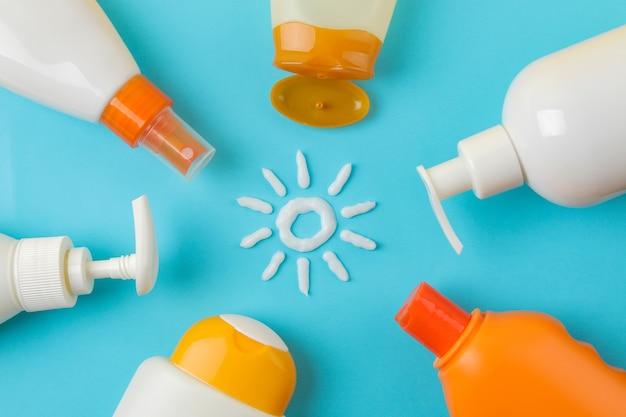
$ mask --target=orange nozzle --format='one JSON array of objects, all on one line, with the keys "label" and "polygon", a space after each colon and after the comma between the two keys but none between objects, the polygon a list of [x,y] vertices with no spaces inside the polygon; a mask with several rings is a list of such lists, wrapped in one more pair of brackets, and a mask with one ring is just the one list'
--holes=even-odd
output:
[{"label": "orange nozzle", "polygon": [[214,148],[210,145],[171,110],[172,100],[142,75],[136,75],[125,84],[108,104],[101,117],[101,122],[109,128],[133,148],[139,145],[143,145],[162,158],[182,174],[190,178],[208,163],[214,154]]},{"label": "orange nozzle", "polygon": [[414,292],[396,316],[396,320],[404,330],[419,341],[438,357],[444,356],[453,346],[461,336],[471,319],[470,315],[434,289],[426,283],[422,283]]},{"label": "orange nozzle", "polygon": [[136,75],[127,82],[116,94],[106,107],[101,117],[101,122],[105,125],[132,147],[136,147],[142,134],[158,114],[163,110],[172,106],[172,100],[146,78],[142,75]]}]

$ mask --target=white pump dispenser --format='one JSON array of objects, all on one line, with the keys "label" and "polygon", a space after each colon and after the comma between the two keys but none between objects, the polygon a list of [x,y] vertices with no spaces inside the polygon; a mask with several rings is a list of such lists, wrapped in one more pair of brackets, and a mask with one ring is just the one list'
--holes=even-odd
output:
[{"label": "white pump dispenser", "polygon": [[418,170],[428,190],[432,206],[445,233],[457,253],[462,251],[463,246],[450,225],[441,205],[442,200],[469,190],[482,199],[519,187],[526,183],[539,194],[548,200],[567,207],[583,207],[599,203],[622,194],[626,191],[626,91],[626,25],[536,61],[519,74],[509,89],[504,107],[502,124],[459,142],[458,157],[429,169],[419,166]]},{"label": "white pump dispenser", "polygon": [[153,289],[158,273],[158,253],[152,217],[147,197],[143,196],[132,202],[135,227],[136,250],[134,254],[102,261],[93,261],[90,252],[87,248],[74,248],[71,240],[67,237],[38,238],[24,239],[18,241],[0,234],[0,324],[22,311],[32,312],[73,307],[79,295],[90,294],[93,290],[95,279],[107,278],[118,279],[135,279],[137,295],[145,295]]}]

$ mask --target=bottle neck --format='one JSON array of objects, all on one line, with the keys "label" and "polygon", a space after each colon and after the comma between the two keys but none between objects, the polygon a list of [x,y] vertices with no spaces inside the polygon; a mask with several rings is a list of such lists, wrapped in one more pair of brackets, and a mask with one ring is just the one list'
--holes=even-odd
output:
[{"label": "bottle neck", "polygon": [[434,167],[428,170],[428,174],[440,200],[444,200],[450,197],[469,191],[473,188],[472,181],[465,159],[461,157],[457,157]]},{"label": "bottle neck", "polygon": [[525,180],[521,163],[519,159],[511,138],[503,126],[499,125],[459,142],[458,146],[459,156],[432,168],[427,171],[439,199],[442,200],[472,189],[477,197],[483,199],[518,187],[524,184]]},{"label": "bottle neck", "polygon": [[397,315],[396,320],[404,330],[419,341],[439,358],[444,357],[462,337],[471,320],[471,315],[438,292],[426,283],[422,283],[412,295]]},{"label": "bottle neck", "polygon": [[481,326],[486,315],[476,308],[471,314],[471,318],[463,332],[457,340],[448,351],[445,355],[437,358],[434,363],[434,368],[441,370],[457,356],[471,339]]}]

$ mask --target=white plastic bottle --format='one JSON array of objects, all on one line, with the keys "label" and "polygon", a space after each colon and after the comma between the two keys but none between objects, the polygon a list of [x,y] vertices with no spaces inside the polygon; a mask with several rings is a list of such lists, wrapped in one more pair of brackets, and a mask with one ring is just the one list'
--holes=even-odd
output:
[{"label": "white plastic bottle", "polygon": [[143,362],[132,379],[113,417],[136,417],[140,416],[161,417],[183,416],[188,417],[276,417],[283,416],[294,391],[296,380],[295,365],[286,345],[278,335],[262,323],[247,317],[235,315],[222,315],[201,321],[190,328],[180,341],[171,358],[153,357]]},{"label": "white plastic bottle", "polygon": [[191,177],[208,163],[214,154],[214,148],[206,142],[171,110],[172,100],[142,75],[135,61],[108,18],[95,0],[0,0],[0,85],[16,93],[73,116],[92,122],[102,122],[132,147],[143,145],[164,159],[186,177]]},{"label": "white plastic bottle", "polygon": [[471,189],[481,199],[527,184],[539,194],[548,200],[567,207],[583,207],[593,205],[623,194],[626,187],[626,25],[616,29],[536,61],[519,74],[509,89],[504,106],[503,123],[460,142],[458,146],[459,157],[427,170],[420,166],[418,170],[428,189],[432,205],[453,247],[460,253],[463,246],[450,226],[439,201]]},{"label": "white plastic bottle", "polygon": [[93,261],[89,250],[85,248],[74,248],[71,240],[67,237],[37,238],[15,240],[0,233],[0,324],[23,311],[32,312],[73,307],[79,295],[90,294],[93,290],[95,278],[131,279],[135,277],[137,294],[144,295],[151,291],[155,283],[158,272],[158,254],[152,218],[147,198],[143,196],[133,201],[135,225],[136,253],[104,261]]}]

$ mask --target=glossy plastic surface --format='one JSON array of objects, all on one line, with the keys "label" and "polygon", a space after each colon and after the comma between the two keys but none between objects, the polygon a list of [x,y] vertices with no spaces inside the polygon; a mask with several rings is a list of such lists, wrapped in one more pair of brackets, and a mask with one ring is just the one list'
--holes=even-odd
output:
[{"label": "glossy plastic surface", "polygon": [[509,90],[504,108],[503,123],[513,141],[522,164],[529,186],[548,200],[566,206],[589,206],[624,193],[626,189],[626,120],[623,113],[626,106],[626,83],[623,78],[626,71],[626,25],[537,61],[518,75]]},{"label": "glossy plastic surface", "polygon": [[300,76],[293,76],[277,82],[271,92],[272,104],[279,112],[290,119],[309,126],[328,128],[341,127],[356,123],[368,115],[370,105],[369,98],[363,90],[352,82],[341,80],[324,80]]},{"label": "glossy plastic surface", "polygon": [[136,147],[141,137],[152,122],[163,110],[172,106],[173,101],[145,77],[140,74],[127,81],[111,100],[103,111],[100,121],[132,147]]},{"label": "glossy plastic surface", "polygon": [[258,342],[240,332],[221,318],[216,317],[201,321],[188,330],[180,341],[171,359],[173,363],[192,375],[231,397],[266,413],[277,416],[283,416],[295,388],[296,378],[295,364],[289,353]]},{"label": "glossy plastic surface", "polygon": [[[482,202],[468,194],[448,201],[445,206],[467,246],[462,258],[452,252],[433,219],[426,193],[413,168],[419,162],[434,164],[453,156],[458,139],[497,123],[504,93],[514,75],[530,60],[621,24],[626,16],[626,1],[614,0],[552,0],[400,1],[377,65],[376,77],[364,84],[373,102],[371,114],[359,124],[336,130],[306,128],[286,120],[271,107],[268,96],[273,83],[287,75],[270,64],[275,53],[269,23],[269,2],[244,0],[175,2],[168,0],[103,0],[99,1],[149,77],[177,102],[179,111],[199,132],[214,139],[218,152],[210,167],[188,184],[144,150],[131,151],[105,128],[74,120],[0,90],[0,232],[16,238],[67,233],[78,246],[89,245],[98,258],[133,251],[133,234],[128,202],[144,192],[150,196],[162,259],[159,281],[151,295],[137,299],[132,284],[98,280],[94,296],[81,299],[74,309],[19,315],[0,326],[0,388],[3,395],[2,415],[20,417],[111,417],[137,366],[149,356],[169,354],[186,328],[205,315],[235,312],[251,315],[268,324],[285,339],[298,367],[298,385],[286,417],[447,417],[441,385],[431,365],[433,355],[405,334],[392,319],[420,279],[425,279],[467,310],[478,303],[491,309],[530,309],[549,312],[564,322],[575,337],[592,342],[609,362],[626,369],[626,319],[623,302],[626,291],[626,196],[589,210],[567,210],[548,203],[525,187]],[[339,227],[352,229],[380,241],[380,249],[369,254],[334,237],[311,256],[311,298],[298,294],[296,253],[284,247],[276,235],[250,252],[238,247],[241,237],[263,226],[273,227],[274,217],[244,211],[234,201],[242,195],[255,195],[278,208],[292,197],[327,196],[327,188],[345,162],[354,163],[353,177],[336,200],[329,198],[336,210],[371,198],[381,204],[368,216],[338,219]],[[330,272],[321,257],[326,249],[335,252],[350,272],[352,283],[342,283]],[[310,160],[311,187],[299,190],[293,156],[301,148]],[[288,255],[277,278],[263,283],[260,274],[278,249]],[[261,175],[261,167],[271,168],[287,187],[288,199],[279,198]],[[319,229],[318,218],[304,216],[293,231],[304,236]],[[81,192],[71,192],[58,184],[69,184]]]},{"label": "glossy plastic surface", "polygon": [[[560,322],[544,314],[521,312],[505,313],[485,313],[481,323],[468,329],[470,333],[454,350],[436,363],[444,389],[447,403],[452,417],[537,417],[567,416],[572,417],[626,417],[626,372],[606,365],[591,345],[574,340]],[[474,316],[481,314],[475,311]]]},{"label": "glossy plastic surface", "polygon": [[115,29],[96,1],[90,0],[57,0],[53,1],[31,0],[16,1],[4,0],[0,2],[0,86],[40,103],[77,117],[94,122],[98,121],[102,112],[117,90],[131,78],[139,73],[139,68]]},{"label": "glossy plastic surface", "polygon": [[284,70],[312,77],[339,79],[371,79],[374,75],[374,67],[382,46],[382,41],[367,31],[354,29],[331,29],[298,22],[288,22],[274,28],[274,42],[276,52],[274,62],[276,66]]},{"label": "glossy plastic surface", "polygon": [[442,295],[426,283],[422,283],[416,290],[395,318],[401,327],[424,345],[438,357],[444,356],[457,342],[465,330],[470,320],[470,315]]}]

